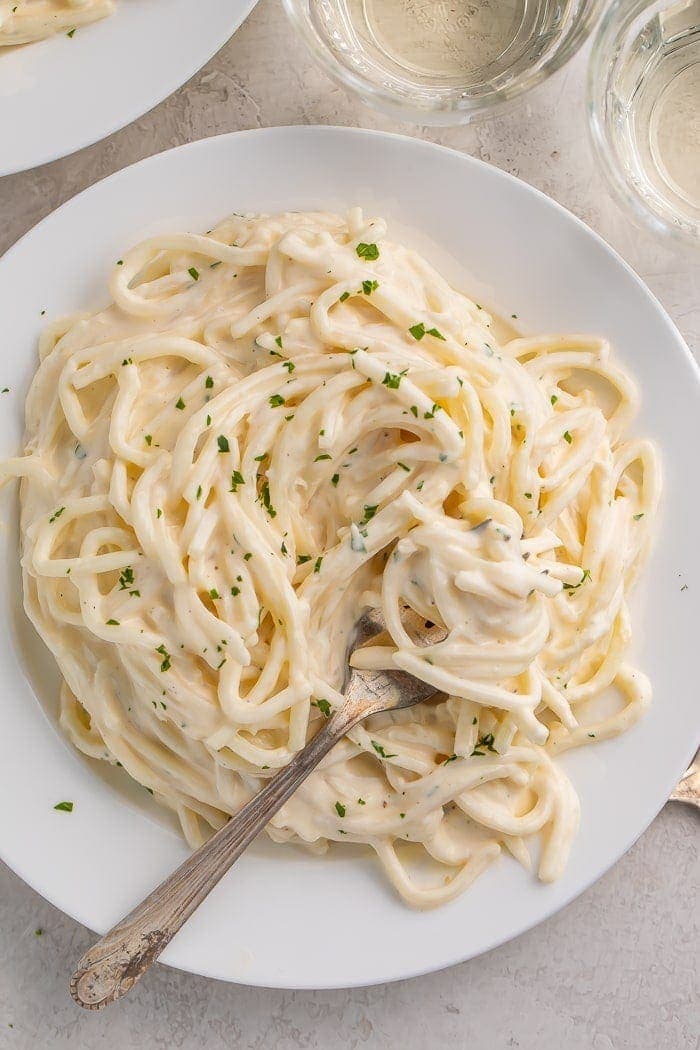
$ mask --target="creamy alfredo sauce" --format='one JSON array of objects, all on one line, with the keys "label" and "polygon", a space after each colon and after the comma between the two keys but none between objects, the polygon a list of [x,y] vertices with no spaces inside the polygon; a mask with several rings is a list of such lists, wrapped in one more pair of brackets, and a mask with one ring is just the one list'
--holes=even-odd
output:
[{"label": "creamy alfredo sauce", "polygon": [[113,0],[0,0],[0,47],[29,43],[60,32],[65,32],[71,36],[79,27],[98,20],[112,13],[114,6]]},{"label": "creamy alfredo sauce", "polygon": [[[634,390],[600,338],[566,334],[497,342],[486,311],[450,287],[417,253],[387,240],[385,224],[353,209],[346,218],[324,213],[230,218],[205,236],[186,233],[155,237],[132,249],[113,267],[110,308],[56,322],[46,330],[26,408],[26,456],[4,463],[4,476],[21,475],[25,607],[64,674],[61,725],[81,751],[121,766],[177,814],[192,846],[239,809],[306,741],[339,703],[348,635],[363,606],[381,607],[389,632],[353,658],[358,667],[402,667],[439,688],[441,696],[414,709],[375,717],[352,731],[273,819],[269,835],[323,850],[329,841],[368,843],[402,897],[420,907],[451,899],[505,849],[527,867],[533,838],[541,838],[540,878],[560,875],[579,821],[577,796],[555,760],[559,751],[619,733],[636,720],[649,701],[649,683],[624,658],[631,637],[627,597],[645,553],[660,477],[652,446],[625,436],[636,406]],[[449,629],[445,642],[417,647],[401,622],[404,606]],[[612,715],[581,725],[576,711],[611,685],[619,699]]]}]

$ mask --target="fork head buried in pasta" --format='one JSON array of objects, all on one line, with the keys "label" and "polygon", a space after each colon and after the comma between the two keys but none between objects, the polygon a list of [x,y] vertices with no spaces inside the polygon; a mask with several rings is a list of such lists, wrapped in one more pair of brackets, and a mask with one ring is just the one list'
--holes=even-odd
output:
[{"label": "fork head buried in pasta", "polygon": [[[441,696],[420,707],[377,716],[354,728],[273,820],[269,835],[322,851],[330,841],[369,843],[401,895],[420,906],[453,898],[504,849],[528,866],[531,842],[541,839],[540,877],[552,880],[563,870],[578,821],[578,799],[556,758],[558,751],[616,734],[635,722],[649,701],[649,683],[625,659],[630,640],[629,592],[644,559],[659,491],[658,463],[650,443],[627,437],[637,400],[631,381],[612,363],[606,341],[583,334],[498,340],[490,314],[450,286],[420,255],[387,239],[385,223],[353,210],[345,217],[318,212],[230,218],[205,235],[178,233],[151,238],[125,253],[112,270],[109,308],[54,323],[41,338],[41,362],[27,399],[27,454],[4,464],[5,475],[22,475],[22,555],[26,609],[64,673],[61,725],[84,752],[120,765],[176,813],[192,845],[223,822],[300,749],[342,698],[346,651],[361,608],[378,610],[387,633],[352,656],[356,667],[402,669],[430,684]],[[406,626],[405,607],[445,636],[424,647]],[[618,705],[598,717],[594,703],[607,689]]]}]

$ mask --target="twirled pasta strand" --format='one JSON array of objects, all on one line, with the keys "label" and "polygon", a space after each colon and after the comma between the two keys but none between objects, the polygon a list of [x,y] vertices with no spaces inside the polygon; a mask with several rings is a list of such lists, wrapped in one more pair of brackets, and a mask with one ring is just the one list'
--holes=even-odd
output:
[{"label": "twirled pasta strand", "polygon": [[[487,312],[454,290],[415,252],[387,241],[385,224],[353,210],[346,219],[323,213],[231,218],[208,234],[155,237],[126,253],[111,273],[109,309],[55,323],[42,338],[39,367],[27,399],[27,455],[5,462],[3,476],[22,476],[22,560],[27,611],[56,658],[64,677],[61,723],[84,752],[120,765],[176,812],[193,846],[235,811],[306,742],[340,697],[349,632],[364,605],[380,606],[389,632],[353,658],[359,667],[406,669],[441,690],[438,700],[357,726],[272,821],[271,836],[324,848],[329,840],[372,845],[394,886],[410,902],[424,907],[452,898],[505,849],[529,865],[528,840],[541,835],[540,878],[559,876],[578,825],[578,799],[553,755],[627,729],[649,703],[648,682],[625,661],[630,635],[627,595],[646,553],[660,484],[656,457],[649,443],[624,437],[636,408],[632,382],[610,362],[607,343],[585,335],[520,338],[500,347]],[[421,649],[406,629],[405,607],[448,628],[446,641]],[[620,698],[615,713],[595,716],[589,704],[610,686]],[[431,859],[426,875],[411,850]]]}]

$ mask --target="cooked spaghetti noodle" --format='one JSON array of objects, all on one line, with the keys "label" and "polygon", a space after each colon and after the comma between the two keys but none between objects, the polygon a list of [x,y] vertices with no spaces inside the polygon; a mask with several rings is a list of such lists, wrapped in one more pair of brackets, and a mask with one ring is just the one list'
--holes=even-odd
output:
[{"label": "cooked spaghetti noodle", "polygon": [[[578,823],[578,799],[555,757],[561,750],[613,736],[633,724],[650,700],[648,680],[625,660],[630,639],[629,592],[645,554],[661,481],[651,444],[626,437],[636,400],[632,382],[614,365],[604,340],[584,335],[519,338],[499,346],[486,311],[455,290],[418,254],[387,240],[385,224],[352,210],[346,219],[323,213],[230,218],[210,233],[159,235],[130,250],[113,268],[109,308],[58,321],[45,332],[26,408],[26,456],[5,462],[3,476],[22,475],[22,556],[26,609],[64,674],[61,726],[84,753],[120,765],[177,814],[193,846],[236,811],[300,749],[341,699],[348,638],[363,607],[381,609],[388,632],[352,658],[361,667],[405,669],[439,689],[436,700],[359,725],[338,745],[271,822],[270,835],[324,849],[329,841],[370,844],[402,897],[419,907],[441,902],[457,894],[504,849],[529,866],[531,841],[540,838],[539,876],[550,881],[562,872]],[[406,606],[449,631],[444,642],[421,648],[404,628]],[[618,704],[597,718],[587,709],[609,686]]]},{"label": "cooked spaghetti noodle", "polygon": [[80,27],[105,17],[114,11],[114,3],[110,0],[0,0],[0,47],[30,43],[64,31],[71,35]]}]

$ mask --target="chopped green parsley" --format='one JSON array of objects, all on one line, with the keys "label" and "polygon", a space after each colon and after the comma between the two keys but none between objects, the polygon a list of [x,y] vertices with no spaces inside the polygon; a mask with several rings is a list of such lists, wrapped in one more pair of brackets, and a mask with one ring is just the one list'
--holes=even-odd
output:
[{"label": "chopped green parsley", "polygon": [[380,745],[376,740],[371,740],[372,747],[373,747],[377,754],[386,759],[397,757],[395,753],[387,753],[382,745]]},{"label": "chopped green parsley", "polygon": [[376,243],[370,243],[360,242],[356,248],[356,253],[359,257],[369,261],[373,261],[379,258],[379,250]]}]

